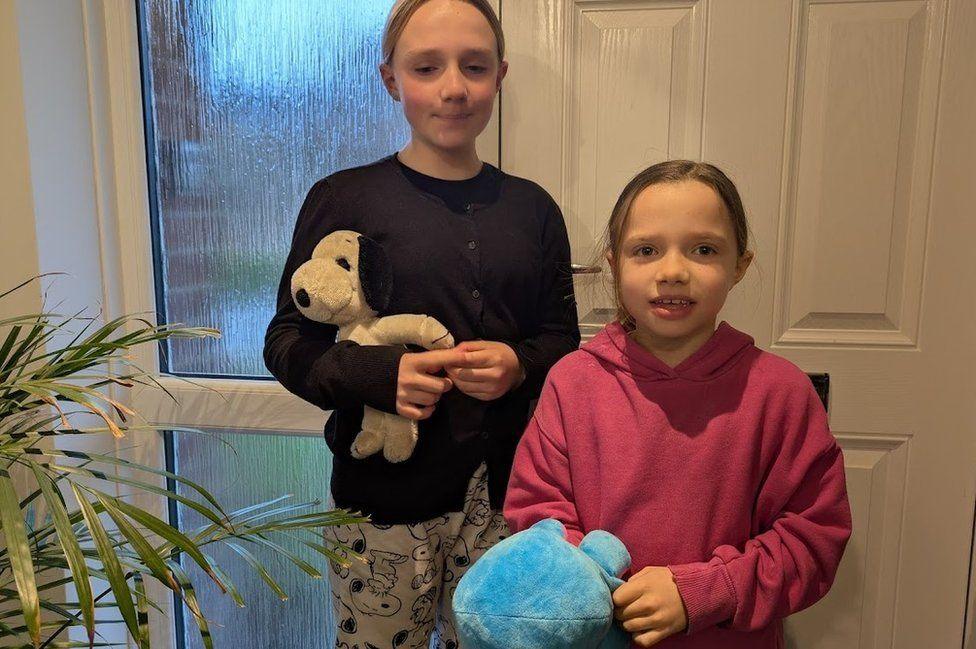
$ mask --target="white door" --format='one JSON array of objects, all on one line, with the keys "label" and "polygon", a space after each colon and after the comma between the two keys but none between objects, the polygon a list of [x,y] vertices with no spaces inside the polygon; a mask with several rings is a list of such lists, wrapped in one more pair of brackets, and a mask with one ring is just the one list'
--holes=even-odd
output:
[{"label": "white door", "polygon": [[[734,291],[723,317],[754,335],[759,345],[791,359],[808,372],[829,372],[831,426],[844,449],[855,530],[833,590],[823,602],[788,620],[788,646],[804,648],[961,647],[971,548],[976,468],[976,426],[974,365],[976,302],[974,263],[976,140],[971,119],[976,112],[976,4],[970,0],[685,0],[508,0],[502,7],[511,68],[502,96],[502,168],[543,183],[564,209],[577,263],[588,264],[618,191],[639,168],[669,158],[702,159],[717,163],[737,181],[751,219],[757,259],[746,282]],[[607,295],[578,284],[582,315],[611,303]]]}]

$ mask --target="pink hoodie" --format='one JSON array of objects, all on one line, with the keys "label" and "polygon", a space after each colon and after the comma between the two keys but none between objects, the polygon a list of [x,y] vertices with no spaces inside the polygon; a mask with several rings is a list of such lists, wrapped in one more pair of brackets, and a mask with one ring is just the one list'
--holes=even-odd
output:
[{"label": "pink hoodie", "polygon": [[689,617],[689,629],[658,644],[663,649],[759,649],[783,647],[782,618],[817,602],[829,589],[852,529],[842,454],[828,428],[826,413],[807,376],[789,361],[754,347],[752,338],[723,322],[704,346],[673,369],[636,343],[619,324],[613,324],[552,368],[533,417],[518,449],[505,505],[505,516],[514,532],[550,516],[561,520],[575,544],[590,530],[603,529],[618,535],[633,556],[632,573],[650,565],[670,567]]}]

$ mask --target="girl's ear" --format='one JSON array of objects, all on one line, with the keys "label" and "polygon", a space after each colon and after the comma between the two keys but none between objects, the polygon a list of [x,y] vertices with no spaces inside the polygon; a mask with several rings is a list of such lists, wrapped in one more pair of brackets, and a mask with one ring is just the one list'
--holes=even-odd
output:
[{"label": "girl's ear", "polygon": [[501,61],[496,78],[496,92],[501,89],[501,84],[507,73],[508,69],[508,61]]},{"label": "girl's ear", "polygon": [[605,253],[605,257],[607,261],[612,272],[616,271],[615,270],[615,265],[613,256],[612,251],[608,250]]},{"label": "girl's ear", "polygon": [[744,276],[754,257],[753,251],[747,250],[737,258],[735,270],[735,276],[733,286],[738,283]]},{"label": "girl's ear", "polygon": [[400,101],[400,95],[398,90],[394,73],[392,67],[385,63],[379,64],[379,69],[384,86],[392,98],[396,101]]}]

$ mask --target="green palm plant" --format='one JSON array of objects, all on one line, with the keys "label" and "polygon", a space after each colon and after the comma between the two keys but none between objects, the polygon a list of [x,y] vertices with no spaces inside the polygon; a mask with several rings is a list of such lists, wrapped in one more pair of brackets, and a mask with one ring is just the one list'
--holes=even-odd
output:
[{"label": "green palm plant", "polygon": [[[55,443],[60,436],[123,435],[127,432],[155,427],[132,422],[137,414],[106,392],[110,387],[162,386],[131,360],[130,349],[170,339],[218,336],[217,330],[155,324],[129,315],[98,326],[80,314],[64,317],[41,313],[0,319],[0,532],[0,645],[37,648],[115,646],[98,640],[96,610],[118,615],[139,647],[149,647],[148,608],[160,609],[145,586],[153,579],[172,591],[191,613],[206,648],[214,645],[185,564],[194,564],[241,607],[244,598],[210,554],[213,547],[223,544],[239,554],[280,598],[287,595],[246,546],[269,547],[315,579],[323,576],[319,570],[280,543],[286,538],[309,549],[325,560],[345,563],[349,549],[323,543],[321,528],[364,521],[344,510],[319,510],[319,502],[296,502],[289,495],[229,512],[202,486],[184,477],[107,454],[60,450]],[[183,531],[112,492],[119,487],[172,500],[203,515],[205,523],[197,529]],[[68,344],[50,350],[58,334],[80,326]],[[68,629],[85,628],[87,642],[64,640]],[[93,428],[74,425],[80,416],[90,421],[93,414],[102,422]],[[73,586],[76,601],[61,601],[65,585]],[[156,485],[164,478],[183,487],[180,491]],[[107,584],[97,595],[94,580]],[[0,294],[0,301],[25,284]]]}]

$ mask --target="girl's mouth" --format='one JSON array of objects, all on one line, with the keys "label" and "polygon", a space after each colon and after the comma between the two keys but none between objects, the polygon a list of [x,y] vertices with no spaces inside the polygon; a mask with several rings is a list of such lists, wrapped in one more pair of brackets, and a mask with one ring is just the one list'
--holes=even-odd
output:
[{"label": "girl's mouth", "polygon": [[659,317],[666,319],[679,319],[688,315],[694,306],[695,302],[689,298],[657,298],[650,301],[654,314]]}]

